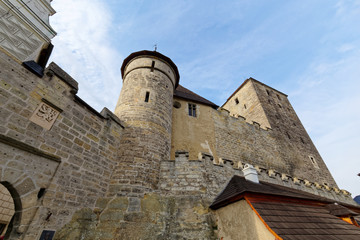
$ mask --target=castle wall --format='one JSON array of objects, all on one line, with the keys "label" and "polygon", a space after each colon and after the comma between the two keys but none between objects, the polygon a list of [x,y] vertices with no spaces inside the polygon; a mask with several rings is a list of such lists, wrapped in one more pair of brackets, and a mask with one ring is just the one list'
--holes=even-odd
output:
[{"label": "castle wall", "polygon": [[271,128],[271,126],[264,111],[263,106],[261,102],[258,97],[258,95],[256,91],[256,87],[252,81],[248,81],[243,83],[240,87],[227,101],[222,107],[230,112],[230,115],[234,116],[238,115],[243,116],[250,124],[254,121],[260,124],[262,128],[266,129],[267,128]]},{"label": "castle wall", "polygon": [[[0,137],[0,181],[9,185],[13,196],[19,195],[16,206],[19,218],[14,223],[11,239],[19,239],[26,235],[24,239],[37,239],[43,229],[56,229],[68,222],[75,211],[85,207],[94,207],[96,200],[106,194],[109,184],[108,180],[114,167],[115,161],[119,147],[119,140],[123,128],[111,113],[105,109],[101,114],[97,113],[73,94],[77,91],[75,81],[53,64],[47,69],[46,74],[43,78],[38,78],[4,54],[0,52],[0,63],[2,67],[0,73]],[[41,188],[45,190],[42,197]]]},{"label": "castle wall", "polygon": [[[281,146],[280,151],[283,159],[288,163],[290,173],[297,176],[308,177],[322,183],[326,183],[332,186],[337,186],[335,181],[312,141],[297,115],[295,111],[292,107],[286,95],[279,92],[255,80],[252,80],[258,98],[262,105],[277,141],[277,145]],[[317,178],[312,178],[313,175]]]},{"label": "castle wall", "polygon": [[170,158],[172,102],[176,79],[176,75],[173,70],[167,62],[154,56],[143,54],[141,56],[132,58],[125,68],[123,79],[124,81],[116,109],[115,113],[121,120],[125,122],[127,127],[124,132],[121,141],[121,147],[119,155],[119,160],[111,180],[110,195],[125,195],[129,194],[138,195],[157,189],[159,178],[160,161]]},{"label": "castle wall", "polygon": [[[175,152],[178,150],[187,150],[189,153],[191,159],[198,159],[198,152],[204,152],[213,155],[216,159],[217,155],[215,148],[215,133],[214,122],[212,116],[213,109],[207,106],[202,104],[196,103],[179,98],[174,98],[174,101],[180,102],[181,108],[173,108],[172,120],[173,128],[172,126],[171,147],[171,158],[169,159],[175,160]],[[196,110],[197,116],[195,117],[189,116],[188,111],[188,103],[196,104]]]}]

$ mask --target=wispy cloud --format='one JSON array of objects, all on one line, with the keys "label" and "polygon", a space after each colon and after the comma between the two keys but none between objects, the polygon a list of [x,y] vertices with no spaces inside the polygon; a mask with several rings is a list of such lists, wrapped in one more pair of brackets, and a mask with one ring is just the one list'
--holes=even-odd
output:
[{"label": "wispy cloud", "polygon": [[355,194],[360,194],[360,189],[359,178],[356,174],[360,172],[359,163],[360,159],[360,155],[357,149],[360,144],[360,129],[358,126],[360,122],[360,98],[358,91],[360,84],[358,77],[360,74],[360,51],[353,46],[351,51],[345,55],[340,55],[338,59],[330,60],[325,58],[317,59],[310,63],[308,68],[303,75],[299,76],[296,84],[297,89],[290,90],[289,96],[303,123],[307,129],[322,156],[340,187],[348,190]]},{"label": "wispy cloud", "polygon": [[113,110],[121,88],[120,65],[119,60],[123,58],[112,45],[112,38],[111,34],[112,22],[112,13],[102,1],[94,0],[63,0],[61,1],[54,1],[53,6],[58,12],[51,18],[51,23],[54,29],[58,32],[58,36],[54,38],[53,42],[55,46],[51,61],[52,59],[79,82],[79,91],[78,95],[83,98],[92,106],[99,111],[105,106]]}]

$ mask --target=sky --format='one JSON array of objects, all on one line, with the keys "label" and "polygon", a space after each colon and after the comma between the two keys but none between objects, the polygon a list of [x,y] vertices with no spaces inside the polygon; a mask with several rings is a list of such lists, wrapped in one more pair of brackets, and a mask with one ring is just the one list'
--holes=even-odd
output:
[{"label": "sky", "polygon": [[122,85],[120,69],[123,60],[131,53],[142,50],[154,50],[155,43],[159,52],[171,58],[180,71],[180,84],[202,96],[221,106],[245,79],[252,77],[286,94],[340,188],[350,191],[354,197],[360,194],[360,156],[359,152],[360,142],[360,1],[352,0],[236,0],[151,0],[56,0],[51,3],[57,13],[49,19],[57,34],[53,40],[54,48],[50,61],[54,61],[79,82],[79,96],[98,111],[105,107],[114,110]]}]

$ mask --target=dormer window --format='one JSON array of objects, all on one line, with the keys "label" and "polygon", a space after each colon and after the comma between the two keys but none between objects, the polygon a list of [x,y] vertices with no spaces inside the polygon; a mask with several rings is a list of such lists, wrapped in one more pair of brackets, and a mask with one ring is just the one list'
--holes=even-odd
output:
[{"label": "dormer window", "polygon": [[196,117],[196,104],[188,103],[188,112],[189,116]]}]

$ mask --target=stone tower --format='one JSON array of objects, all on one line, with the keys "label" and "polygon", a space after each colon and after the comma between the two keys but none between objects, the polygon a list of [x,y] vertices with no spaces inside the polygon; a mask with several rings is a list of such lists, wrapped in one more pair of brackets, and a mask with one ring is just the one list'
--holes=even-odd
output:
[{"label": "stone tower", "polygon": [[259,123],[262,128],[270,128],[273,132],[278,145],[280,146],[277,153],[279,161],[282,161],[285,168],[281,170],[289,174],[299,176],[303,178],[314,179],[322,184],[336,186],[335,181],[301,122],[288,99],[287,95],[256,80],[250,77],[233,93],[222,107],[230,111],[230,115],[240,115],[246,118],[246,121]]},{"label": "stone tower", "polygon": [[121,68],[123,80],[123,84],[119,99],[114,113],[126,124],[122,139],[118,165],[113,174],[111,184],[109,191],[110,195],[115,194],[126,194],[130,191],[135,195],[150,191],[157,189],[159,177],[160,161],[170,158],[172,119],[173,93],[179,82],[179,74],[176,65],[167,57],[155,51],[139,51],[132,54],[125,59]]}]

